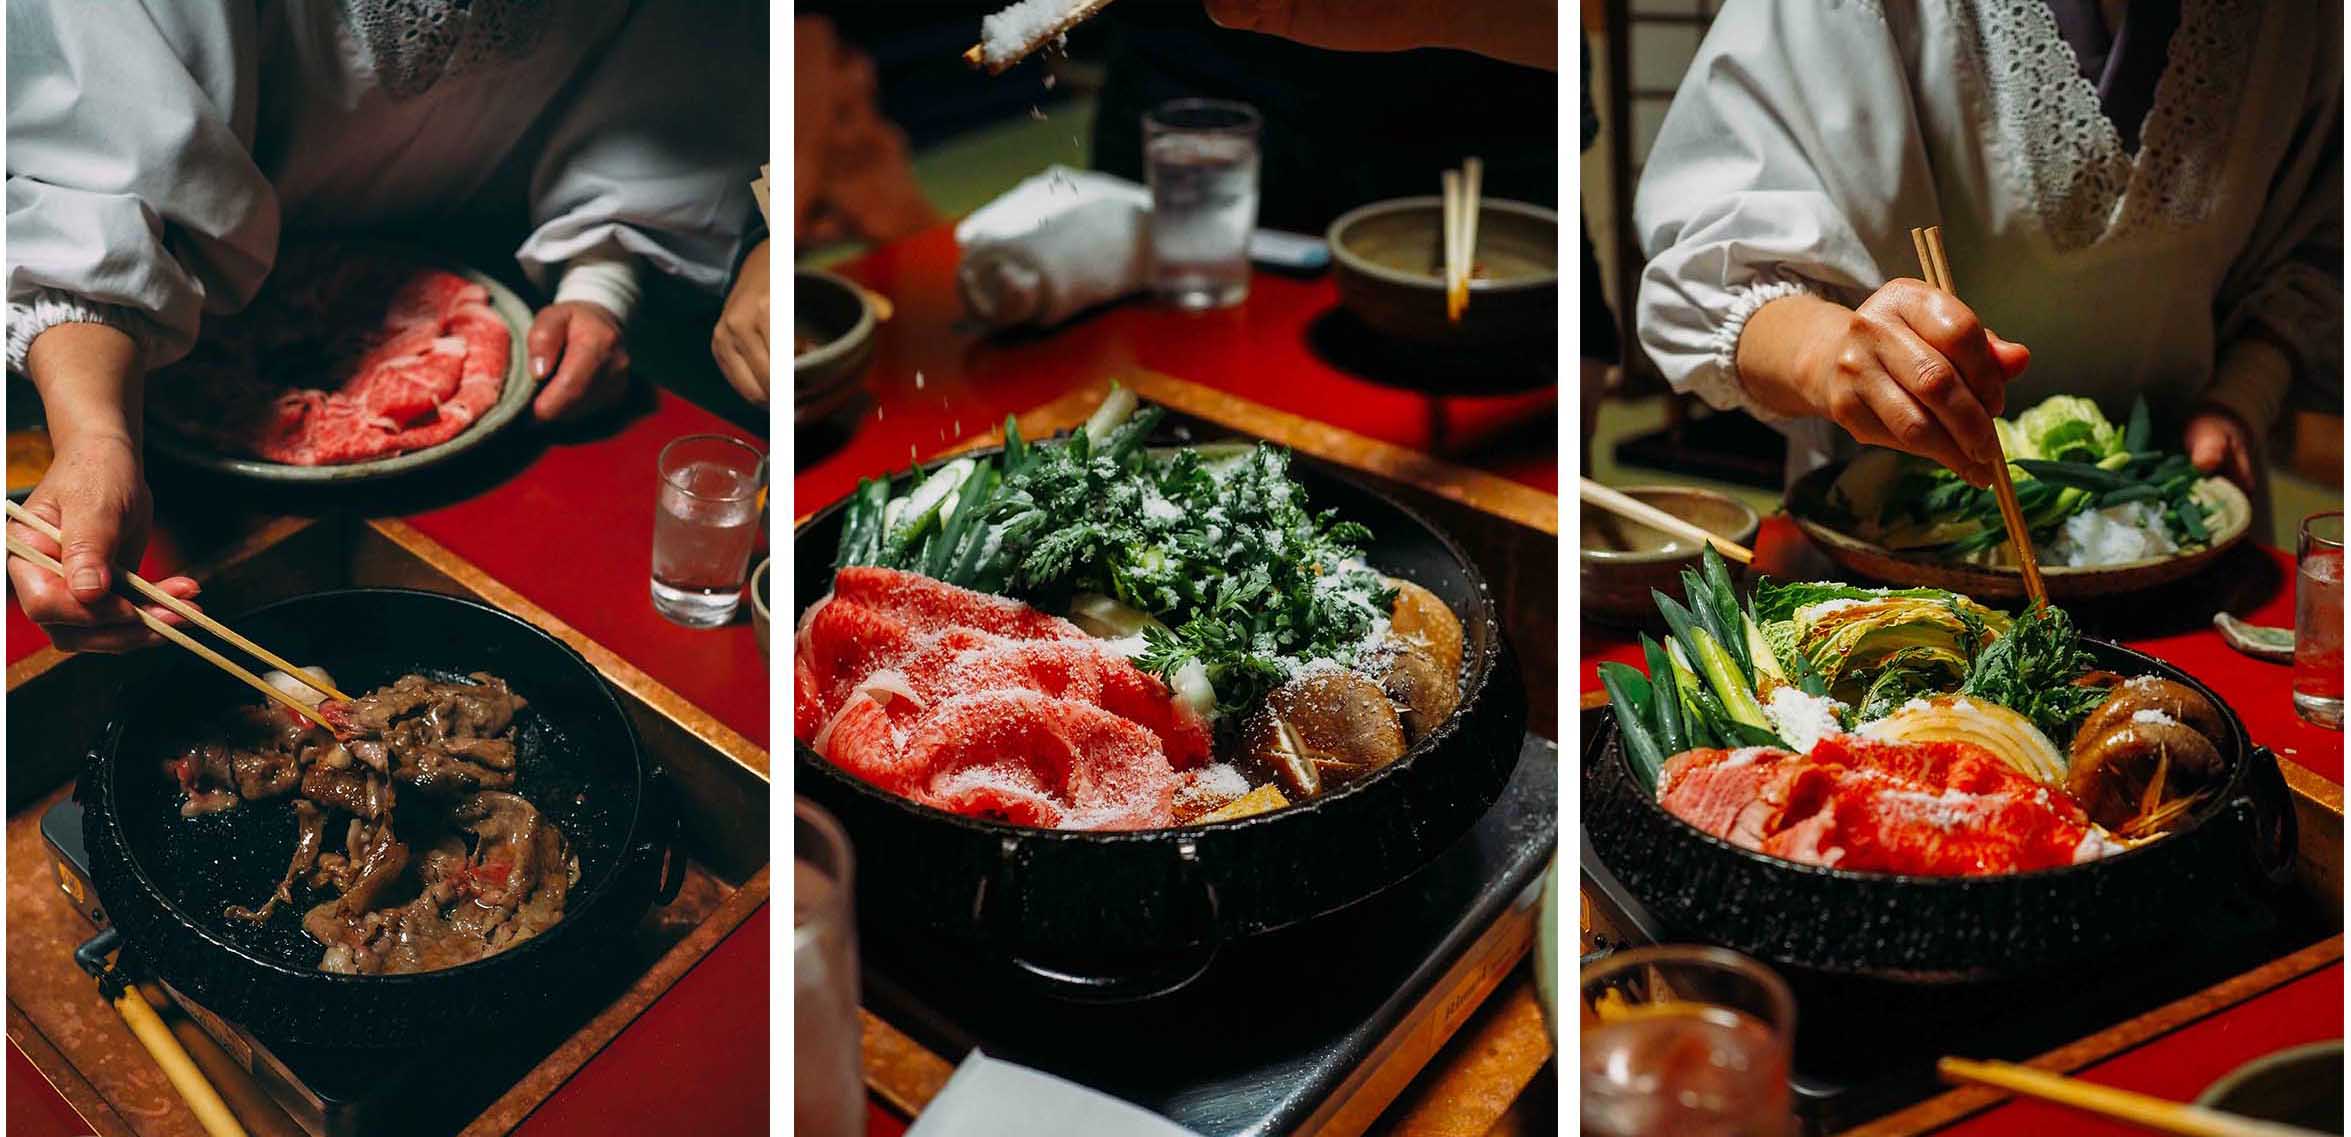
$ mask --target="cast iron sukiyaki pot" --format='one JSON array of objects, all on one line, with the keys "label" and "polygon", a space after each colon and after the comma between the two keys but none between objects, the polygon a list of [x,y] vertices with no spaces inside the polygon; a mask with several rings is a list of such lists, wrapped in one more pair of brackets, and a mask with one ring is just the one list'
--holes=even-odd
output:
[{"label": "cast iron sukiyaki pot", "polygon": [[271,1039],[346,1047],[402,1046],[525,1014],[603,976],[658,893],[675,826],[658,775],[617,697],[583,658],[562,642],[517,617],[472,601],[435,593],[359,588],[292,598],[228,620],[231,626],[289,659],[323,666],[341,689],[356,697],[411,672],[448,680],[481,670],[506,679],[530,704],[517,716],[515,789],[563,831],[582,869],[558,923],[507,950],[457,967],[407,974],[343,975],[317,970],[324,948],[301,931],[301,912],[322,895],[302,895],[258,927],[225,918],[224,907],[265,899],[287,866],[297,833],[291,798],[254,802],[194,819],[179,815],[180,789],[164,765],[225,709],[261,696],[191,655],[174,660],[147,687],[124,692],[118,712],[93,748],[77,790],[97,898],[137,962],[219,1015]]},{"label": "cast iron sukiyaki pot", "polygon": [[[1364,557],[1374,569],[1425,586],[1451,608],[1463,627],[1464,661],[1460,701],[1454,713],[1389,766],[1355,784],[1289,807],[1239,820],[1167,829],[1113,832],[1038,829],[947,813],[876,788],[798,745],[796,786],[841,821],[856,848],[859,916],[887,924],[897,933],[952,939],[986,958],[1046,978],[1057,992],[1122,998],[1174,987],[1206,967],[1219,945],[1335,911],[1395,885],[1459,838],[1497,799],[1518,759],[1526,711],[1522,682],[1480,572],[1452,540],[1398,502],[1300,456],[1289,467],[1316,511],[1331,510],[1372,530]],[[844,503],[836,503],[807,520],[795,537],[798,600],[803,612],[830,592]]]},{"label": "cast iron sukiyaki pot", "polygon": [[1611,872],[1673,935],[1714,943],[1799,971],[1931,983],[1976,982],[2035,974],[2158,941],[2187,927],[2238,893],[2271,893],[2292,871],[2296,834],[2291,801],[2272,754],[2251,744],[2241,720],[2217,695],[2176,667],[2114,643],[2084,638],[2097,667],[2126,676],[2155,675],[2192,688],[2222,712],[2227,737],[2221,753],[2232,771],[2217,793],[2166,836],[2114,855],[2069,867],[2006,875],[1937,877],[1860,873],[1793,863],[1732,845],[1667,812],[1638,781],[1610,714],[1590,749],[1583,770],[1583,825]]}]

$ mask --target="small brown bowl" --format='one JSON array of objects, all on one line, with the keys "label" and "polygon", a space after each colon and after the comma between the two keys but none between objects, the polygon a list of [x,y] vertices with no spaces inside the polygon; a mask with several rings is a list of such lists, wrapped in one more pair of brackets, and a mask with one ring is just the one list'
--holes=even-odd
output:
[{"label": "small brown bowl", "polygon": [[763,558],[750,575],[747,587],[755,633],[764,655],[769,652],[770,626],[770,616],[768,596],[770,559]]},{"label": "small brown bowl", "polygon": [[[795,276],[794,340],[795,344],[793,391],[796,423],[824,417],[850,398],[875,354],[877,317],[863,290],[844,278],[828,272],[801,270]],[[808,350],[796,350],[804,342]]]},{"label": "small brown bowl", "polygon": [[[1694,543],[1588,505],[1579,510],[1581,603],[1586,613],[1632,623],[1646,623],[1658,618],[1650,590],[1681,596],[1680,573],[1699,564],[1702,549]],[[1751,548],[1761,520],[1752,508],[1724,494],[1696,487],[1657,485],[1618,488],[1626,495]]]},{"label": "small brown bowl", "polygon": [[1348,212],[1333,222],[1326,233],[1342,304],[1365,325],[1379,333],[1415,343],[1451,346],[1480,346],[1527,341],[1554,342],[1557,334],[1558,251],[1559,229],[1555,212],[1532,204],[1485,198],[1479,210],[1476,265],[1479,272],[1470,282],[1470,301],[1458,325],[1446,319],[1442,198],[1429,196],[1379,201]]}]

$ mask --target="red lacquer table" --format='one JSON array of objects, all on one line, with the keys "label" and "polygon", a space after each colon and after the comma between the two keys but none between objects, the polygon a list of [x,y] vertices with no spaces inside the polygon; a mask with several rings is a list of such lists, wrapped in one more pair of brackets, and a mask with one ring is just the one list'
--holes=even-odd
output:
[{"label": "red lacquer table", "polygon": [[[876,355],[859,400],[833,422],[798,432],[794,512],[804,517],[849,492],[858,479],[901,468],[1001,425],[1005,419],[1138,369],[1161,373],[1555,494],[1558,480],[1556,387],[1510,390],[1511,382],[1480,384],[1473,378],[1441,395],[1381,381],[1379,364],[1350,349],[1333,326],[1339,297],[1332,279],[1255,274],[1247,302],[1233,309],[1188,315],[1136,299],[1091,313],[1050,332],[988,335],[965,325],[953,278],[958,255],[951,228],[942,226],[875,251],[839,271],[889,300],[894,312],[878,331]],[[869,1134],[896,1137],[907,1123],[879,1103],[872,1105]],[[1530,367],[1506,362],[1502,367],[1535,375],[1552,364],[1544,358]]]},{"label": "red lacquer table", "polygon": [[[400,518],[638,667],[759,746],[769,744],[767,664],[746,618],[719,630],[695,631],[672,625],[653,611],[647,594],[658,450],[672,438],[692,433],[723,433],[764,443],[709,412],[662,390],[650,399],[618,422],[552,438],[520,431],[500,439],[512,452],[504,463],[477,469],[461,482],[398,490],[396,497],[358,499],[351,504],[375,515]],[[593,1133],[763,1134],[769,1132],[768,1029],[769,922],[764,907],[745,921],[534,1112],[516,1132],[543,1137]],[[156,477],[159,523],[142,572],[152,576],[176,571],[217,539],[216,529],[242,520]],[[8,1120],[20,1135],[68,1137],[88,1131],[71,1125],[72,1111],[12,1046],[9,1057]],[[7,617],[7,657],[12,664],[46,645],[46,640],[10,600]]]},{"label": "red lacquer table", "polygon": [[[2338,961],[2078,1071],[2079,1078],[2177,1100],[2188,1099],[2233,1069],[2259,1056],[2304,1043],[2343,1038],[2344,971]],[[2126,621],[2101,627],[2096,609],[2082,621],[2093,634],[2106,635],[2181,667],[2207,684],[2238,712],[2256,742],[2340,786],[2344,771],[2343,734],[2304,723],[2293,711],[2289,698],[2290,668],[2235,653],[2206,623],[2183,628],[2178,611],[2152,613],[2153,626]],[[2264,548],[2240,551],[2190,586],[2202,595],[2201,613],[2208,615],[2217,605],[2255,623],[2290,627],[2294,618],[2292,557]],[[2094,1137],[2126,1137],[2146,1131],[2040,1103],[2012,1101],[1936,1132],[1967,1137],[2028,1137],[2056,1133]],[[1767,520],[1757,540],[1755,570],[1780,579],[1815,579],[1834,575],[1789,520],[1777,517]],[[1587,624],[1581,639],[1580,690],[1599,691],[1596,666],[1611,661],[1641,666],[1640,647],[1630,634]],[[2106,1024],[2084,1024],[2084,1035]]]}]

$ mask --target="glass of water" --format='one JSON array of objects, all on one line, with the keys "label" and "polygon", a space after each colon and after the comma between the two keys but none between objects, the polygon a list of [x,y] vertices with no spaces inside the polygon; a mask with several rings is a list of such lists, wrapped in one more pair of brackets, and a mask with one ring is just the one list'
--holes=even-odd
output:
[{"label": "glass of water", "polygon": [[2344,515],[2339,510],[2310,516],[2301,524],[2297,562],[2295,661],[2292,698],[2297,711],[2308,722],[2338,730],[2343,729],[2344,664]]},{"label": "glass of water", "polygon": [[795,799],[795,878],[793,886],[795,978],[795,1025],[794,1132],[819,1137],[862,1137],[866,1130],[865,1090],[862,1070],[859,977],[854,929],[852,852],[845,833],[830,815],[805,799]]},{"label": "glass of water", "polygon": [[751,554],[758,538],[765,457],[748,443],[724,435],[693,435],[677,438],[664,447],[659,458],[660,483],[653,537],[651,595],[657,612],[686,627],[711,628],[729,623],[739,605]]},{"label": "glass of water", "polygon": [[1162,299],[1185,310],[1204,310],[1240,304],[1249,292],[1248,240],[1257,223],[1260,115],[1245,103],[1205,99],[1181,99],[1166,103],[1144,116],[1145,163],[1153,200],[1150,228],[1154,289]]}]

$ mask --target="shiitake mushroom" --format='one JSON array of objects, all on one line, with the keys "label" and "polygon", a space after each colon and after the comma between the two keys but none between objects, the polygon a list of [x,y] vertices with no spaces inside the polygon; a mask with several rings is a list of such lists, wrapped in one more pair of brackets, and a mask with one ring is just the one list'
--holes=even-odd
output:
[{"label": "shiitake mushroom", "polygon": [[1380,685],[1396,709],[1408,739],[1417,741],[1449,716],[1459,701],[1458,671],[1447,671],[1422,648],[1400,640],[1391,640],[1387,645],[1388,655],[1380,667]]},{"label": "shiitake mushroom", "polygon": [[2226,734],[2221,714],[2206,698],[2185,685],[2156,676],[2137,677],[2112,685],[2108,697],[2085,718],[2077,733],[2077,739],[2085,735],[2104,735],[2142,711],[2153,710],[2196,731],[2217,746]]},{"label": "shiitake mushroom", "polygon": [[2159,831],[2185,812],[2184,802],[2227,776],[2218,746],[2224,736],[2221,716],[2208,700],[2184,685],[2154,677],[2142,677],[2114,685],[2110,696],[2087,716],[2072,742],[2066,788],[2095,822],[2126,835],[2137,836]]},{"label": "shiitake mushroom", "polygon": [[1390,633],[1394,638],[1424,653],[1443,675],[1451,677],[1457,686],[1463,657],[1463,630],[1460,621],[1448,605],[1427,589],[1412,582],[1394,578],[1383,578],[1386,585],[1395,590],[1396,596],[1391,606]]},{"label": "shiitake mushroom", "polygon": [[1243,765],[1254,783],[1271,777],[1292,800],[1303,800],[1359,779],[1399,759],[1407,748],[1402,723],[1387,693],[1365,676],[1333,667],[1300,675],[1274,691],[1242,729]]}]

